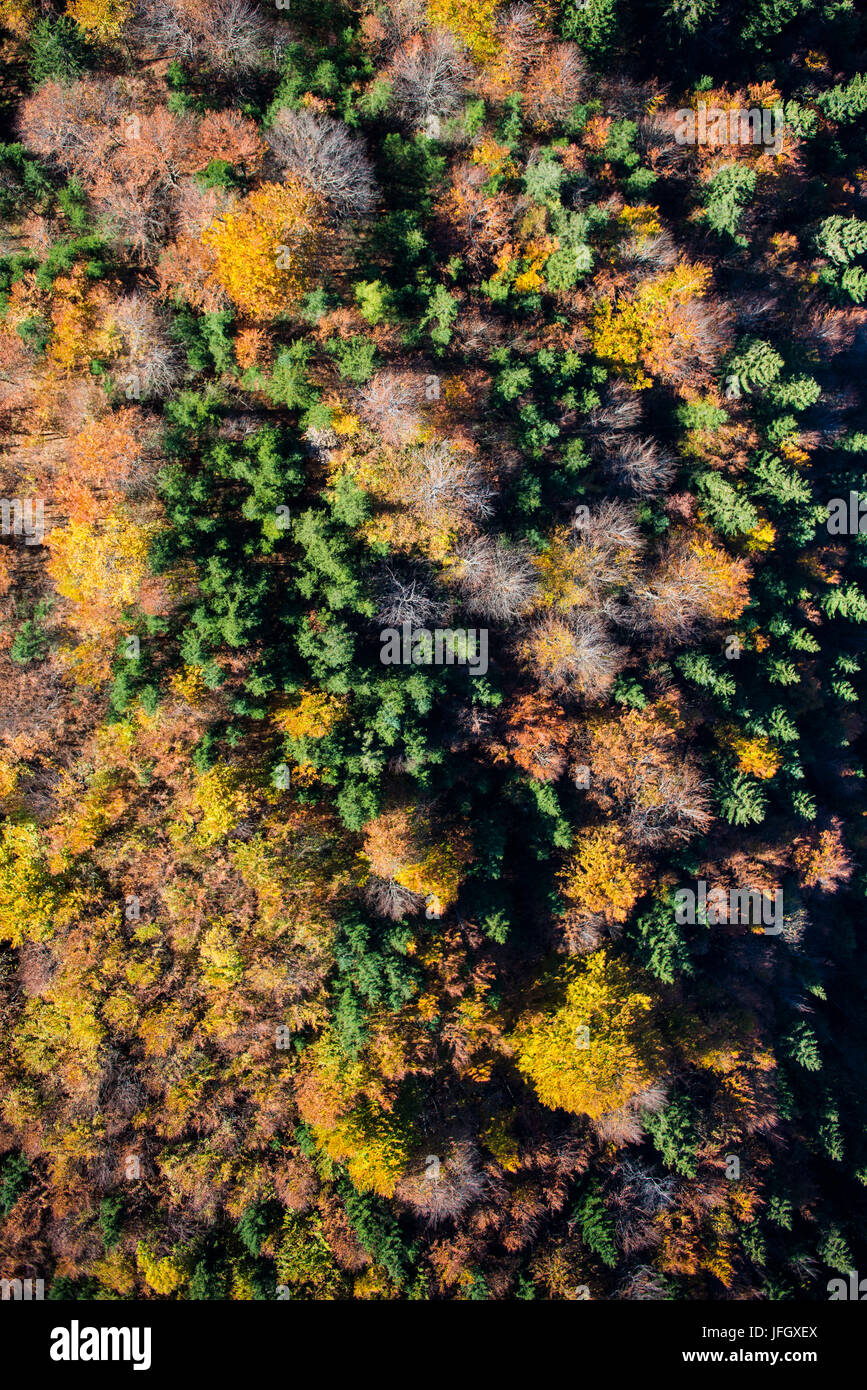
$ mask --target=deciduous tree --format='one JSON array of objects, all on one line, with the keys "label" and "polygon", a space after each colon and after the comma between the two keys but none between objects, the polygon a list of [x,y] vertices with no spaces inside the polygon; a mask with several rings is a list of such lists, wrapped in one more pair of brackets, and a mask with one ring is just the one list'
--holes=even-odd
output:
[{"label": "deciduous tree", "polygon": [[310,286],[314,266],[323,244],[324,234],[321,207],[315,196],[295,178],[283,184],[266,184],[253,191],[236,210],[225,213],[204,230],[201,240],[214,254],[214,278],[241,309],[255,319],[267,320],[290,311]]},{"label": "deciduous tree", "polygon": [[543,1104],[596,1118],[623,1105],[652,1082],[664,1064],[664,1047],[653,1018],[653,1001],[634,972],[619,958],[599,949],[584,962],[570,965],[544,984],[553,992],[548,1005],[529,1007],[519,1020],[513,1036],[518,1069],[529,1079]]}]

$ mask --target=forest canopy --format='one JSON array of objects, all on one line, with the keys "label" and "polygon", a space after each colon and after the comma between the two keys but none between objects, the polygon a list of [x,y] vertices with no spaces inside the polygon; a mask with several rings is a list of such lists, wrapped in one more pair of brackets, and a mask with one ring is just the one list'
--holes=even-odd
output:
[{"label": "forest canopy", "polygon": [[0,1277],[45,1279],[49,1298],[93,1300],[826,1300],[831,1281],[867,1265],[867,1143],[864,724],[867,533],[867,21],[852,0],[276,0],[0,0],[0,618]]}]

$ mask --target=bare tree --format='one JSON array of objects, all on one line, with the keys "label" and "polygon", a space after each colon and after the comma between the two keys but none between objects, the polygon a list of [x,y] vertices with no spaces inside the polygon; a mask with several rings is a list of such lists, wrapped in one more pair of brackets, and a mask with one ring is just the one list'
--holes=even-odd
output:
[{"label": "bare tree", "polygon": [[656,1243],[659,1237],[657,1219],[661,1213],[670,1209],[675,1202],[677,1186],[674,1176],[656,1171],[640,1158],[626,1154],[618,1163],[613,1172],[608,1206],[615,1212],[615,1227],[618,1246],[628,1255]]},{"label": "bare tree", "polygon": [[569,953],[575,955],[586,955],[597,949],[608,933],[608,926],[602,914],[587,914],[581,911],[573,910],[566,913],[563,918],[563,944]]},{"label": "bare tree", "polygon": [[617,118],[629,118],[637,120],[646,112],[648,104],[654,94],[652,88],[648,85],[618,74],[617,79],[606,86],[604,90],[597,92],[602,97],[606,115]]},{"label": "bare tree", "polygon": [[635,233],[624,241],[620,249],[620,257],[625,266],[637,273],[637,278],[643,278],[650,271],[669,269],[674,265],[677,259],[677,249],[673,240],[667,231],[664,230],[651,236]]},{"label": "bare tree", "polygon": [[418,432],[423,422],[419,407],[423,392],[421,380],[412,373],[384,370],[375,374],[357,395],[358,411],[361,418],[378,430],[384,442],[393,447],[407,444]]},{"label": "bare tree", "polygon": [[592,543],[599,544],[604,542],[609,546],[638,553],[643,549],[645,542],[639,528],[633,508],[621,501],[608,499],[599,503],[597,507],[590,511],[585,521],[582,517],[581,536]]},{"label": "bare tree", "polygon": [[296,111],[286,108],[279,112],[267,137],[273,153],[284,168],[300,177],[333,208],[339,217],[360,216],[371,212],[377,202],[377,190],[363,135],[352,135],[341,121],[305,110]]},{"label": "bare tree", "polygon": [[673,112],[661,112],[642,117],[638,122],[637,147],[653,167],[670,165],[686,158],[689,148],[676,143],[676,117]]},{"label": "bare tree", "polygon": [[676,458],[668,451],[661,448],[653,438],[627,434],[613,437],[604,450],[607,469],[616,482],[643,497],[648,497],[668,489],[676,472],[677,464]]},{"label": "bare tree", "polygon": [[630,799],[625,823],[631,836],[639,844],[648,848],[656,848],[677,840],[686,841],[707,830],[713,818],[710,806],[710,787],[692,762],[685,760],[672,767],[659,767],[649,759],[646,768],[639,762],[633,795]]},{"label": "bare tree", "polygon": [[408,915],[414,915],[421,911],[425,904],[424,897],[411,891],[394,880],[371,876],[364,888],[364,896],[370,907],[380,915],[391,920],[397,921]]},{"label": "bare tree", "polygon": [[169,0],[142,0],[136,19],[136,37],[146,44],[151,44],[161,51],[175,53],[177,57],[192,62],[197,55],[197,47],[194,29],[192,23],[182,18],[178,7]]},{"label": "bare tree", "polygon": [[586,72],[579,48],[573,43],[560,43],[548,48],[534,66],[524,86],[525,108],[534,124],[543,129],[565,120],[581,98],[585,83]]},{"label": "bare tree", "polygon": [[763,330],[763,337],[769,330],[779,327],[788,311],[779,295],[772,292],[757,289],[739,294],[735,303],[734,312],[737,328],[752,331]]},{"label": "bare tree", "polygon": [[650,1265],[645,1264],[637,1267],[624,1281],[613,1294],[615,1298],[631,1301],[664,1301],[671,1298],[671,1291],[663,1274]]},{"label": "bare tree", "polygon": [[110,152],[118,147],[122,140],[122,118],[127,112],[127,105],[120,96],[116,79],[90,77],[67,85],[52,81],[47,82],[22,103],[19,124],[20,137],[33,151],[90,181],[104,164]]},{"label": "bare tree", "polygon": [[48,82],[23,105],[20,126],[24,139],[33,149],[80,176],[107,233],[131,248],[141,263],[152,264],[170,232],[170,212],[166,194],[192,166],[194,126],[191,120],[160,107],[149,111],[131,109],[142,93],[134,86],[131,92],[116,79],[89,78],[67,86]]},{"label": "bare tree", "polygon": [[531,5],[523,3],[509,5],[497,20],[497,35],[505,54],[510,73],[521,73],[539,55],[544,45],[544,32]]},{"label": "bare tree", "polygon": [[375,620],[377,624],[390,627],[399,627],[408,622],[412,627],[423,627],[438,623],[446,613],[446,604],[432,596],[423,576],[417,568],[406,568],[402,573],[390,564],[385,564],[377,578],[376,588],[379,605]]},{"label": "bare tree", "polygon": [[672,384],[682,384],[696,378],[698,371],[710,371],[731,339],[731,316],[727,304],[693,299],[675,307],[674,314],[677,330],[667,347],[664,359],[656,362],[656,370],[661,379]]},{"label": "bare tree", "polygon": [[538,578],[526,550],[490,536],[481,536],[458,545],[452,574],[460,587],[467,606],[474,612],[498,622],[511,622],[530,607],[538,592]]},{"label": "bare tree", "polygon": [[426,35],[415,35],[399,49],[392,61],[389,72],[393,87],[393,100],[398,113],[410,123],[423,125],[432,119],[449,115],[459,106],[470,76],[468,62],[447,30],[437,29]]},{"label": "bare tree", "polygon": [[597,615],[581,614],[574,622],[574,646],[571,662],[570,685],[588,697],[593,698],[609,689],[615,677],[624,664],[626,653],[613,642],[604,622]]},{"label": "bare tree", "polygon": [[431,1225],[439,1225],[445,1221],[455,1219],[484,1196],[489,1186],[489,1176],[481,1166],[477,1147],[468,1140],[459,1140],[448,1145],[443,1155],[430,1154],[425,1160],[424,1167],[402,1179],[397,1189],[397,1195]]},{"label": "bare tree", "polygon": [[140,399],[160,398],[172,390],[181,375],[181,360],[177,348],[169,340],[166,322],[150,300],[137,292],[118,299],[111,313],[123,340],[123,355],[116,367],[121,376],[125,373],[132,379],[135,395]]},{"label": "bare tree", "polygon": [[427,8],[423,0],[385,0],[381,13],[381,17],[385,27],[385,47],[393,49],[406,42],[426,27],[428,23]]},{"label": "bare tree", "polygon": [[221,74],[235,73],[264,65],[269,44],[273,39],[273,27],[252,0],[142,0],[138,20],[139,36],[165,52],[192,61],[203,61]]},{"label": "bare tree", "polygon": [[690,542],[687,535],[679,533],[670,537],[656,566],[643,582],[636,586],[628,621],[637,630],[648,628],[671,641],[683,641],[704,621],[718,621],[732,610],[732,604],[744,604],[749,567],[744,559],[732,559],[719,552],[716,563],[710,564],[707,554]]},{"label": "bare tree", "polygon": [[487,355],[493,347],[499,346],[504,336],[503,326],[499,320],[487,316],[474,305],[459,313],[455,326],[455,343],[468,358],[482,354]]},{"label": "bare tree", "polygon": [[114,241],[123,245],[141,265],[154,265],[170,236],[170,210],[163,190],[155,183],[143,188],[134,186],[111,176],[113,172],[109,165],[98,178],[96,186],[91,193],[92,202],[100,217],[102,229]]},{"label": "bare tree", "polygon": [[218,187],[203,189],[193,181],[181,185],[175,192],[173,203],[178,232],[182,236],[197,240],[208,225],[237,206],[237,198],[231,191]]},{"label": "bare tree", "polygon": [[569,569],[579,593],[575,606],[605,611],[610,618],[616,616],[616,593],[634,581],[637,562],[645,544],[636,522],[634,512],[625,502],[609,499],[592,509],[583,506],[576,512]]},{"label": "bare tree", "polygon": [[642,408],[637,393],[621,381],[615,381],[608,389],[602,402],[588,413],[584,426],[584,431],[597,446],[610,434],[625,432],[636,427],[641,418]]},{"label": "bare tree", "polygon": [[492,512],[491,499],[495,492],[485,481],[481,468],[473,459],[460,453],[447,441],[438,439],[413,452],[409,460],[410,470],[407,479],[407,500],[431,520],[449,511],[471,515],[489,516]]},{"label": "bare tree", "polygon": [[[641,1142],[643,1131],[640,1120],[633,1107],[626,1105],[621,1108],[606,1112],[592,1121],[593,1129],[601,1142],[618,1148]],[[617,936],[612,929],[608,928],[609,934],[613,937]]]},{"label": "bare tree", "polygon": [[668,1173],[655,1172],[644,1160],[628,1153],[618,1163],[616,1171],[618,1204],[635,1208],[649,1216],[656,1216],[656,1212],[667,1211],[674,1201],[674,1192],[678,1182]]}]

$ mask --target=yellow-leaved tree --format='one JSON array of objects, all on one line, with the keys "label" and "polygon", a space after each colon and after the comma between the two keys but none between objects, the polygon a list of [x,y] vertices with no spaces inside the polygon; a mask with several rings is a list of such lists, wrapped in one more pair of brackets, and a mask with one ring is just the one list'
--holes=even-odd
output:
[{"label": "yellow-leaved tree", "polygon": [[313,1128],[313,1134],[318,1146],[332,1159],[345,1164],[353,1184],[361,1191],[371,1191],[382,1197],[392,1197],[398,1181],[408,1166],[410,1154],[410,1138],[408,1130],[396,1114],[364,1101],[348,1114],[340,1118],[333,1129]]},{"label": "yellow-leaved tree", "polygon": [[6,820],[0,831],[0,940],[6,940],[19,948],[25,939],[44,941],[50,938],[55,929],[60,897],[49,870],[44,848],[36,825],[25,821]]},{"label": "yellow-leaved tree", "polygon": [[780,752],[767,737],[756,735],[751,737],[732,725],[724,725],[717,732],[718,741],[735,755],[738,770],[764,780],[772,778],[779,769],[782,759]]},{"label": "yellow-leaved tree", "polygon": [[710,282],[710,271],[704,266],[681,262],[670,271],[644,280],[632,295],[600,299],[594,307],[591,331],[594,351],[601,360],[623,376],[636,389],[644,389],[652,385],[654,377],[676,382],[693,366],[702,365],[714,346],[711,322],[696,311],[695,302],[705,294]]},{"label": "yellow-leaved tree", "polygon": [[209,848],[225,838],[243,816],[249,812],[253,803],[253,789],[246,781],[241,770],[224,762],[218,762],[205,772],[196,774],[193,791],[194,812],[198,821],[195,837],[196,844],[203,848]]},{"label": "yellow-leaved tree", "polygon": [[202,233],[202,240],[214,255],[214,276],[231,299],[253,319],[269,320],[289,311],[312,285],[313,273],[326,231],[321,202],[305,184],[290,175],[284,184],[267,183],[252,192],[237,208],[214,220]]},{"label": "yellow-leaved tree", "polygon": [[31,0],[0,0],[0,25],[20,38],[26,37],[36,18],[36,9]]},{"label": "yellow-leaved tree", "polygon": [[491,61],[497,54],[499,46],[496,33],[497,14],[501,7],[500,0],[428,0],[427,11],[432,28],[440,27],[450,31],[464,43],[478,62]]},{"label": "yellow-leaved tree", "polygon": [[136,520],[126,508],[119,507],[94,522],[71,520],[68,525],[54,529],[46,538],[49,555],[48,571],[60,595],[71,602],[69,622],[82,636],[82,641],[63,653],[80,683],[97,683],[108,676],[124,609],[142,600],[144,590],[149,587],[148,549],[157,523]]},{"label": "yellow-leaved tree", "polygon": [[188,1281],[191,1270],[190,1261],[186,1252],[179,1247],[162,1257],[155,1254],[151,1246],[146,1241],[139,1241],[136,1250],[136,1258],[139,1270],[147,1285],[159,1295],[168,1296],[174,1293]]},{"label": "yellow-leaved tree", "polygon": [[134,12],[135,6],[132,0],[72,0],[67,8],[67,12],[87,35],[98,40],[104,41],[118,37]]},{"label": "yellow-leaved tree", "polygon": [[653,1018],[653,998],[643,991],[637,973],[625,962],[601,949],[582,961],[572,960],[561,970],[541,983],[545,1006],[528,1010],[520,1018],[512,1036],[519,1070],[530,1080],[543,1104],[596,1118],[627,1105],[653,1082],[664,1065],[664,1045]]},{"label": "yellow-leaved tree", "polygon": [[622,833],[615,823],[581,830],[574,838],[572,854],[561,875],[564,896],[583,912],[602,915],[608,923],[624,922],[648,884],[646,869],[629,853],[623,841]]}]

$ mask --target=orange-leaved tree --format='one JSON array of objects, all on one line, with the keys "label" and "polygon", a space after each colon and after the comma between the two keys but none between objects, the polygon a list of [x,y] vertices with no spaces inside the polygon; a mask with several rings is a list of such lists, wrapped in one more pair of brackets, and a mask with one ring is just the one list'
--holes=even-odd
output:
[{"label": "orange-leaved tree", "polygon": [[749,599],[750,566],[743,558],[731,556],[707,533],[680,530],[673,533],[665,546],[658,562],[645,581],[635,588],[634,622],[640,628],[647,626],[669,640],[685,640],[701,623],[712,624],[735,620],[743,611]]},{"label": "orange-leaved tree", "polygon": [[405,910],[411,909],[414,899],[425,898],[431,913],[437,915],[449,908],[456,900],[471,852],[467,840],[460,827],[450,827],[446,833],[434,829],[429,813],[424,807],[406,805],[383,813],[367,825],[361,858],[371,877],[367,881],[375,896],[381,885],[396,884],[408,894]]}]

